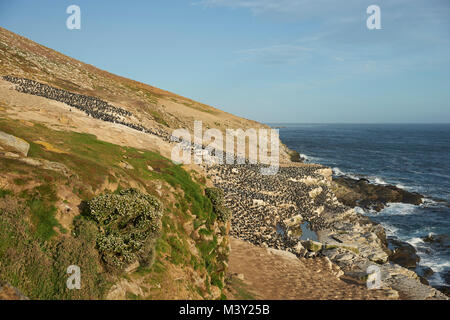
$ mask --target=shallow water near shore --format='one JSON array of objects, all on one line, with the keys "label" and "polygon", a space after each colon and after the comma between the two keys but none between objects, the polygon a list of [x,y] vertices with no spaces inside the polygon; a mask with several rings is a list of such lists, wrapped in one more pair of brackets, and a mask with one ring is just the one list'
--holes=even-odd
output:
[{"label": "shallow water near shore", "polygon": [[309,224],[310,223],[306,222],[302,224],[301,225],[302,234],[300,240],[309,240],[318,241],[318,237],[316,233],[310,229]]},{"label": "shallow water near shore", "polygon": [[421,193],[426,197],[424,204],[418,206],[403,204],[391,204],[379,213],[363,212],[385,227],[388,235],[396,237],[411,244],[416,248],[421,259],[419,265],[431,267],[436,273],[428,279],[432,285],[442,285],[446,283],[442,276],[450,271],[450,250],[446,245],[432,244],[422,241],[429,234],[450,235],[450,124],[281,124],[280,137],[284,144],[307,158],[307,162],[319,163],[331,167],[335,176],[344,175],[355,178],[365,178],[375,184],[391,184],[404,189]]},{"label": "shallow water near shore", "polygon": [[[299,240],[309,240],[318,241],[318,237],[315,231],[311,230],[310,227],[309,222],[304,222],[298,227],[300,228],[299,237],[298,235]],[[278,224],[276,227],[277,231],[277,233],[281,235],[282,236],[284,236],[286,232],[285,229]]]}]

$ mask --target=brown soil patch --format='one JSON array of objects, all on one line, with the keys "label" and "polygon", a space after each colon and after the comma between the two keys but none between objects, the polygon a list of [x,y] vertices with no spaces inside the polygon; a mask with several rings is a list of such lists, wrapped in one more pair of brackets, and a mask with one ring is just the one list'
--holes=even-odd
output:
[{"label": "brown soil patch", "polygon": [[[231,251],[229,263],[229,273],[234,274],[242,274],[244,277],[243,281],[249,291],[258,299],[281,300],[295,300],[336,299],[340,300],[369,299],[389,299],[388,293],[383,290],[368,290],[364,285],[352,284],[344,282],[331,273],[324,258],[304,259],[299,259],[274,253],[265,248],[257,247],[238,239],[231,238]],[[227,295],[229,299],[239,298],[232,294]]]}]

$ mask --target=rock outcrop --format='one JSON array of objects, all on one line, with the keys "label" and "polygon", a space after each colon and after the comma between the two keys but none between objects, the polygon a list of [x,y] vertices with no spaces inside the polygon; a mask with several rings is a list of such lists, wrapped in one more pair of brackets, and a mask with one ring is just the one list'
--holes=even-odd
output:
[{"label": "rock outcrop", "polygon": [[395,202],[400,203],[405,203],[417,205],[421,204],[423,196],[418,193],[407,191],[391,185],[378,185],[370,183],[367,179],[354,179],[347,177],[337,177],[333,179],[333,190],[338,199],[344,204],[351,207],[359,206],[365,209],[372,209],[377,211],[381,211],[387,203],[391,203]]},{"label": "rock outcrop", "polygon": [[9,151],[13,153],[17,153],[22,156],[27,156],[30,147],[29,143],[24,140],[9,134],[0,131],[0,147],[2,147],[0,150]]},{"label": "rock outcrop", "polygon": [[390,238],[388,241],[390,246],[394,247],[392,255],[389,258],[389,260],[402,266],[406,268],[413,269],[417,267],[417,265],[420,261],[420,257],[417,255],[416,250],[413,246],[405,242],[395,239]]}]

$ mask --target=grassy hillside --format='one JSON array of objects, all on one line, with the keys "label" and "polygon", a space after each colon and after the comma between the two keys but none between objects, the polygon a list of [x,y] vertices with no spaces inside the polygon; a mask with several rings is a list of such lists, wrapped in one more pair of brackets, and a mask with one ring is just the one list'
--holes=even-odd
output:
[{"label": "grassy hillside", "polygon": [[[198,167],[183,167],[175,165],[168,159],[172,146],[156,136],[93,118],[58,101],[16,91],[13,84],[1,78],[8,75],[34,80],[60,89],[101,99],[113,106],[133,113],[130,121],[141,126],[170,134],[174,129],[185,128],[193,132],[194,120],[202,120],[204,129],[215,128],[224,131],[228,128],[255,129],[268,126],[229,114],[218,109],[157,88],[112,74],[76,60],[4,29],[0,28],[0,131],[24,140],[31,146],[27,157],[15,153],[6,146],[0,146],[0,281],[6,281],[19,289],[30,298],[45,299],[98,299],[102,298],[137,299],[199,299],[224,298],[222,291],[224,285],[229,249],[227,212],[221,202],[221,194],[209,188],[212,184]],[[105,222],[96,221],[95,216],[85,211],[87,204],[94,199],[114,199],[121,191],[131,189],[156,198],[162,205],[163,214],[158,223],[159,228],[149,241],[135,238],[143,235],[124,231],[136,222],[130,216],[126,223],[108,223],[115,220],[120,208],[115,211],[107,205],[111,218]],[[65,286],[67,277],[66,270],[69,265],[80,265],[82,272],[82,290],[70,292]],[[132,263],[121,270],[111,270],[108,261],[128,261],[137,256],[152,263]],[[142,257],[141,243],[146,243],[148,256]],[[289,159],[288,151],[280,150],[281,158]]]},{"label": "grassy hillside", "polygon": [[[223,286],[225,266],[228,252],[227,224],[218,219],[210,199],[205,196],[205,178],[194,172],[189,172],[156,153],[116,145],[98,140],[92,135],[52,130],[38,123],[28,123],[2,118],[0,122],[0,131],[19,137],[30,143],[30,150],[26,158],[0,157],[0,277],[19,289],[30,298],[45,299],[94,299],[105,298],[108,292],[115,291],[116,297],[158,299],[189,298],[208,298],[220,296],[220,290]],[[160,200],[164,208],[160,232],[156,241],[154,262],[151,266],[141,267],[130,273],[124,271],[116,273],[107,269],[99,254],[95,236],[97,227],[81,214],[80,205],[98,195],[131,187]],[[68,291],[65,286],[67,278],[66,269],[69,265],[80,265],[82,272],[82,290]],[[122,289],[117,283],[127,283]],[[38,160],[45,165],[36,165]]]}]

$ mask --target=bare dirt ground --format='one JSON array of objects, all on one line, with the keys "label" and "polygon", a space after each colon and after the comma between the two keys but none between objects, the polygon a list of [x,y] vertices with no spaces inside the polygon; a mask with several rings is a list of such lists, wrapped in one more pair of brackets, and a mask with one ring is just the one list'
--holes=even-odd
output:
[{"label": "bare dirt ground", "polygon": [[[364,285],[348,283],[336,277],[331,271],[325,259],[321,258],[307,259],[300,259],[268,249],[254,246],[237,238],[231,238],[231,251],[229,263],[229,272],[242,278],[242,283],[255,299],[283,300],[298,300],[337,299],[342,300],[391,299],[389,292],[382,290],[368,290]],[[231,289],[227,295],[228,299],[242,299]]]}]

